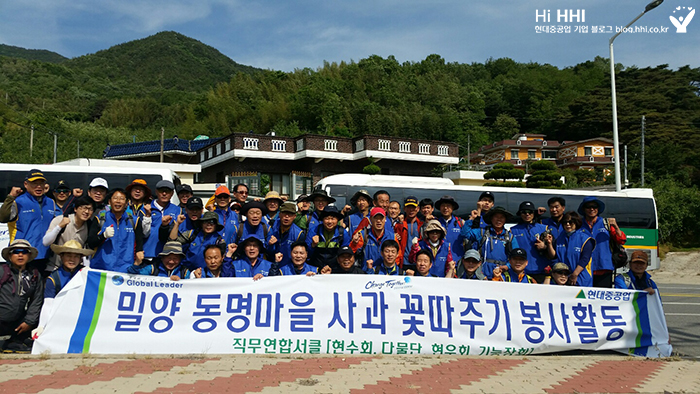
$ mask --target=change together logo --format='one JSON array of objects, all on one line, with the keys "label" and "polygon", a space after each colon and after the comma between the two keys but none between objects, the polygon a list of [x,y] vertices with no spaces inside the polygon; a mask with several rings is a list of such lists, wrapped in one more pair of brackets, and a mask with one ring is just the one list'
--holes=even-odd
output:
[{"label": "change together logo", "polygon": [[682,13],[688,10],[688,14],[685,16],[680,15],[677,17],[673,15],[669,16],[671,22],[676,28],[676,33],[687,33],[686,28],[690,22],[693,18],[696,10],[692,7],[679,6],[674,9],[673,14],[676,14],[677,12]]}]

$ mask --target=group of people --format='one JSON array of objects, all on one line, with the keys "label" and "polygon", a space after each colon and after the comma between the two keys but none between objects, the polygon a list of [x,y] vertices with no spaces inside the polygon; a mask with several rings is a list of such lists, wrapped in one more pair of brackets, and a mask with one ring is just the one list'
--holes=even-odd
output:
[{"label": "group of people", "polygon": [[[2,345],[5,351],[20,352],[29,350],[31,330],[40,335],[44,313],[65,284],[84,266],[117,272],[167,277],[173,280],[226,277],[250,277],[257,280],[267,276],[333,274],[405,275],[529,283],[635,289],[653,292],[656,287],[646,270],[648,256],[640,250],[632,254],[629,274],[614,276],[610,242],[624,244],[626,238],[613,218],[603,219],[605,204],[597,197],[586,197],[576,211],[567,211],[564,198],[551,197],[545,209],[525,200],[514,215],[496,204],[493,193],[484,191],[466,220],[453,214],[460,204],[448,195],[436,201],[407,196],[401,205],[382,189],[371,195],[365,189],[356,192],[345,207],[335,207],[336,200],[321,189],[290,202],[273,190],[262,199],[249,199],[246,184],[235,185],[233,192],[221,185],[207,202],[193,195],[192,187],[161,179],[152,191],[144,180],[136,179],[124,188],[110,187],[104,178],[92,179],[84,195],[81,189],[71,189],[64,180],[57,182],[51,199],[47,179],[41,171],[33,170],[25,177],[24,188],[13,187],[0,210],[0,222],[9,223],[11,244],[2,250],[3,260],[0,283],[0,335],[12,336]],[[508,229],[505,225],[516,217],[518,223]],[[176,193],[179,204],[171,202]]]}]

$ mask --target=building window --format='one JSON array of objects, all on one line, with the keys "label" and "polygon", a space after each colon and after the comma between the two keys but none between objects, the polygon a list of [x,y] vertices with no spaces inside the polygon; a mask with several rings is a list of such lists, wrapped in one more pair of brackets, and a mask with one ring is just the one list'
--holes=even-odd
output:
[{"label": "building window", "polygon": [[406,141],[399,141],[399,152],[402,153],[410,153],[411,151],[411,143]]},{"label": "building window", "polygon": [[364,141],[364,139],[360,139],[355,141],[355,151],[357,152],[365,150]]},{"label": "building window", "polygon": [[269,191],[276,191],[281,194],[290,195],[290,176],[285,174],[270,174],[270,184]]},{"label": "building window", "polygon": [[216,154],[218,157],[221,153],[221,149],[222,145],[221,144],[217,144],[216,147]]},{"label": "building window", "polygon": [[584,156],[592,156],[592,147],[584,147]]},{"label": "building window", "polygon": [[545,159],[556,159],[557,155],[557,151],[553,150],[543,150],[542,153],[542,158]]},{"label": "building window", "polygon": [[515,160],[519,159],[519,150],[517,149],[511,149],[511,154],[510,152],[511,158],[511,160]]},{"label": "building window", "polygon": [[304,194],[310,194],[313,188],[313,181],[312,177],[303,176],[299,175],[295,175],[295,197]]},{"label": "building window", "polygon": [[304,139],[300,139],[296,141],[296,151],[300,151],[304,150]]},{"label": "building window", "polygon": [[604,149],[604,153],[606,157],[610,157],[613,156],[613,148],[609,147],[605,147]]},{"label": "building window", "polygon": [[201,152],[200,153],[200,162],[204,162],[206,158],[206,155],[204,151],[203,151]]},{"label": "building window", "polygon": [[240,176],[228,176],[228,187],[232,190],[234,186],[240,183],[247,185],[249,189],[249,196],[260,196],[259,181],[259,177],[256,173],[256,175]]},{"label": "building window", "polygon": [[438,145],[438,155],[443,156],[448,156],[449,154],[449,146],[443,145]]},{"label": "building window", "polygon": [[258,147],[259,139],[257,138],[244,137],[243,140],[243,148],[245,149],[258,150]]},{"label": "building window", "polygon": [[213,148],[209,147],[211,148],[208,148],[207,153],[207,157],[211,159],[213,156]]},{"label": "building window", "polygon": [[389,140],[379,139],[378,142],[378,150],[385,151],[390,151],[391,149],[391,141]]},{"label": "building window", "polygon": [[327,139],[325,140],[324,141],[324,150],[329,151],[337,151],[337,140],[331,140]]},{"label": "building window", "polygon": [[228,138],[225,142],[225,148],[224,148],[226,152],[230,151],[231,149],[231,140],[229,139]]},{"label": "building window", "polygon": [[286,141],[282,140],[273,140],[271,141],[272,151],[281,152],[285,152],[286,150]]},{"label": "building window", "polygon": [[423,143],[419,143],[419,154],[430,154],[430,144]]},{"label": "building window", "polygon": [[536,150],[528,150],[528,159],[536,159]]}]

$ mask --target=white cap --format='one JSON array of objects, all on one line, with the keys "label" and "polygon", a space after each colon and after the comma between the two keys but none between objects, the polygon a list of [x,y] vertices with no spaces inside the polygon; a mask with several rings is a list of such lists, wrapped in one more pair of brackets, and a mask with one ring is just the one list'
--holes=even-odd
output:
[{"label": "white cap", "polygon": [[94,178],[90,183],[88,188],[103,187],[106,189],[110,189],[109,188],[107,181],[103,178],[97,177],[99,178]]}]

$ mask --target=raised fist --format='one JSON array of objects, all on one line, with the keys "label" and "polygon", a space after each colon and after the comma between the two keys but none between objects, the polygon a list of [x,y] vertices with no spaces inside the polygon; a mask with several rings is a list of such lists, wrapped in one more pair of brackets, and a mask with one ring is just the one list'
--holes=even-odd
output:
[{"label": "raised fist", "polygon": [[103,233],[106,240],[114,236],[115,232],[113,225],[110,225],[112,226],[106,228]]}]

